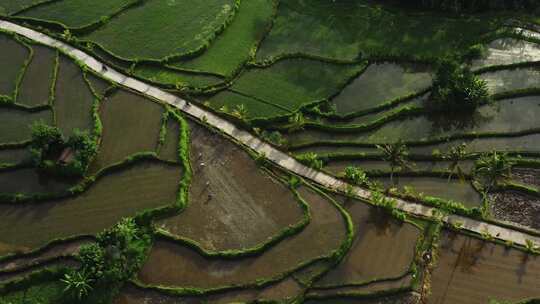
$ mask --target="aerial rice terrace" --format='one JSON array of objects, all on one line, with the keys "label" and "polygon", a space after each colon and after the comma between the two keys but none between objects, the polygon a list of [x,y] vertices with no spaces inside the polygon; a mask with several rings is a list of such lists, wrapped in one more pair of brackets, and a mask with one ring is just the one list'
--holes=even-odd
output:
[{"label": "aerial rice terrace", "polygon": [[511,7],[501,1],[454,1],[454,5],[411,5],[419,1],[285,0],[98,0],[0,0],[0,304],[159,304],[188,303],[530,304],[540,302],[540,25],[540,6],[533,1],[514,1]]}]

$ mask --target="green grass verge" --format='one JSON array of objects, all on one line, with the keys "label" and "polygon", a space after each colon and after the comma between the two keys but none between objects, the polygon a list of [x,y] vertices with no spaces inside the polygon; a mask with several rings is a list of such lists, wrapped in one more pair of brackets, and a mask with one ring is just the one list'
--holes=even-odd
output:
[{"label": "green grass verge", "polygon": [[165,85],[180,89],[184,87],[191,88],[204,88],[218,85],[224,82],[224,81],[221,77],[214,75],[190,72],[183,71],[156,64],[137,64],[133,69],[133,75],[144,79],[145,80],[150,81],[159,85]]},{"label": "green grass verge", "polygon": [[202,99],[203,102],[215,110],[230,114],[232,114],[237,108],[242,106],[245,108],[246,112],[244,119],[250,120],[255,119],[263,119],[266,117],[286,115],[291,113],[288,109],[283,107],[272,104],[260,99],[236,92],[228,90],[224,90],[206,99]]}]

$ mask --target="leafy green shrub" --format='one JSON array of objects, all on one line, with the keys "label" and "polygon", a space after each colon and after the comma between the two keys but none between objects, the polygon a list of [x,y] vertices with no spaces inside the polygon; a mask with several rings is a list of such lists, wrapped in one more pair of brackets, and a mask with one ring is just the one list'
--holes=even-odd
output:
[{"label": "leafy green shrub", "polygon": [[97,144],[95,139],[86,132],[75,130],[73,135],[67,141],[63,136],[59,128],[47,125],[42,122],[38,122],[31,125],[32,137],[32,142],[30,146],[30,151],[33,163],[39,168],[51,173],[63,176],[82,176],[86,171],[89,164],[97,152]]},{"label": "leafy green shrub", "polygon": [[72,270],[65,274],[63,279],[60,281],[65,284],[64,292],[70,295],[74,299],[81,300],[87,297],[93,288],[91,285],[93,281],[91,279],[85,272]]},{"label": "leafy green shrub", "polygon": [[33,161],[37,165],[41,164],[46,153],[53,149],[59,149],[64,145],[64,141],[63,137],[59,128],[47,125],[42,122],[36,122],[31,126],[32,138],[32,142],[30,146],[30,152],[31,152]]},{"label": "leafy green shrub", "polygon": [[241,120],[246,120],[249,115],[248,111],[245,105],[244,104],[240,104],[236,106],[232,113],[232,115],[236,117]]},{"label": "leafy green shrub", "polygon": [[353,183],[359,185],[364,185],[368,183],[368,178],[365,172],[360,168],[352,166],[349,166],[345,168],[345,177]]},{"label": "leafy green shrub", "polygon": [[297,189],[302,183],[302,182],[297,176],[293,175],[291,175],[288,181],[289,187],[292,189]]},{"label": "leafy green shrub", "polygon": [[263,139],[279,147],[280,146],[282,146],[286,144],[286,140],[283,136],[279,131],[273,131],[271,132],[264,130],[261,135]]},{"label": "leafy green shrub", "polygon": [[299,111],[290,116],[288,121],[289,123],[289,132],[292,132],[302,130],[306,121],[304,115]]},{"label": "leafy green shrub", "polygon": [[475,163],[475,176],[482,178],[488,189],[493,186],[502,179],[509,178],[511,174],[511,169],[515,162],[510,159],[506,153],[499,153],[495,151],[483,154]]},{"label": "leafy green shrub", "polygon": [[454,60],[445,59],[439,62],[433,84],[432,93],[427,105],[432,111],[449,111],[459,112],[463,111],[468,112],[475,110],[478,106],[490,102],[486,81],[482,80],[467,67],[463,67]]},{"label": "leafy green shrub", "polygon": [[142,266],[145,260],[146,254],[151,244],[151,238],[147,227],[139,226],[134,219],[123,219],[112,228],[101,233],[97,237],[97,243],[81,247],[78,257],[81,263],[81,267],[77,270],[69,273],[62,281],[67,285],[65,292],[70,293],[74,292],[79,299],[85,296],[89,289],[99,286],[106,286],[109,288],[116,288],[120,284],[133,277]]},{"label": "leafy green shrub", "polygon": [[323,165],[323,161],[320,159],[316,153],[308,152],[309,153],[302,154],[297,157],[299,161],[312,168],[318,170],[322,169]]}]

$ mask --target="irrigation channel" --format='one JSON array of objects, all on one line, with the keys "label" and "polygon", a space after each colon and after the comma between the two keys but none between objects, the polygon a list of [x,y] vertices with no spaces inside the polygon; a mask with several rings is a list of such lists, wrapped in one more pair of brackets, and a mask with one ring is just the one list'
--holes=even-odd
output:
[{"label": "irrigation channel", "polygon": [[[371,191],[357,186],[350,185],[343,181],[327,174],[313,169],[301,163],[289,155],[266,143],[250,133],[240,129],[230,122],[218,116],[165,91],[118,72],[87,54],[65,43],[44,34],[8,21],[0,20],[0,29],[9,32],[15,33],[37,42],[56,49],[85,65],[96,73],[116,84],[129,88],[142,94],[177,108],[183,112],[216,128],[256,152],[265,156],[267,160],[278,166],[309,180],[336,191],[343,192],[350,188],[352,194],[362,199],[370,200]],[[431,218],[437,216],[444,222],[451,224],[459,223],[460,229],[483,235],[488,234],[497,239],[524,246],[531,241],[535,244],[540,245],[540,238],[511,228],[457,215],[448,215],[440,216],[436,208],[423,205],[418,203],[392,198],[396,200],[396,208],[413,215]]]}]

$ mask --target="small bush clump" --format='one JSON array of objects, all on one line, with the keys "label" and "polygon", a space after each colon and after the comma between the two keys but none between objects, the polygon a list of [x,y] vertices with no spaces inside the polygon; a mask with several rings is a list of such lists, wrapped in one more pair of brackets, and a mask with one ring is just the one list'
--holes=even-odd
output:
[{"label": "small bush clump", "polygon": [[66,273],[61,281],[64,283],[66,297],[80,300],[88,296],[91,290],[107,288],[112,289],[120,287],[122,283],[132,278],[144,263],[147,252],[152,242],[149,232],[147,228],[137,224],[135,220],[130,218],[122,220],[112,228],[101,233],[97,237],[97,243],[82,246],[77,257],[81,263],[80,268]]},{"label": "small bush clump", "polygon": [[47,125],[41,122],[31,125],[32,133],[32,141],[30,148],[33,163],[39,168],[54,174],[64,176],[83,176],[87,169],[91,161],[97,152],[97,144],[95,139],[86,132],[75,130],[73,135],[67,139],[63,136],[59,128]]},{"label": "small bush clump", "polygon": [[469,68],[463,67],[454,60],[443,60],[438,65],[433,84],[432,94],[429,100],[428,107],[435,111],[469,112],[473,111],[479,106],[489,102],[489,95],[486,82],[473,73]]}]

